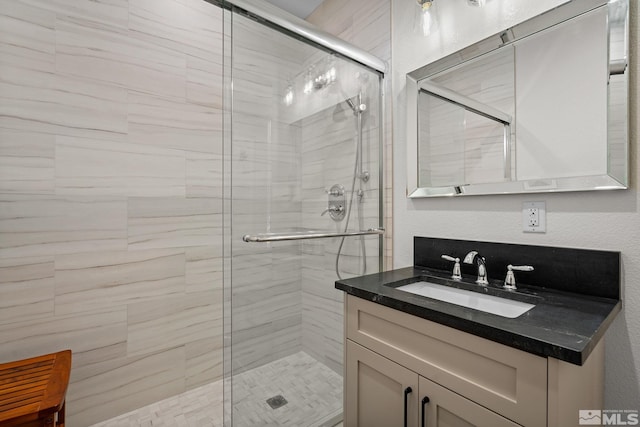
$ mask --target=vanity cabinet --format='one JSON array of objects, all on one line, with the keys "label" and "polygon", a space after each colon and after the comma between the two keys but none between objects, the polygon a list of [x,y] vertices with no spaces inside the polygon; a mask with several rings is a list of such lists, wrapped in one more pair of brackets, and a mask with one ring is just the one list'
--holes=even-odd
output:
[{"label": "vanity cabinet", "polygon": [[602,409],[604,359],[602,342],[595,348],[584,365],[579,366],[558,360],[538,356],[347,294],[345,306],[346,322],[345,427],[404,426],[405,405],[407,416],[406,425],[410,427],[420,426],[422,419],[422,401],[425,396],[430,400],[424,407],[425,426],[562,426],[578,424],[578,409]]},{"label": "vanity cabinet", "polygon": [[[472,426],[497,427],[514,427],[519,425],[471,401],[360,345],[347,340],[347,389],[345,413],[346,426],[394,426],[465,427]],[[422,401],[426,396],[429,401]]]}]

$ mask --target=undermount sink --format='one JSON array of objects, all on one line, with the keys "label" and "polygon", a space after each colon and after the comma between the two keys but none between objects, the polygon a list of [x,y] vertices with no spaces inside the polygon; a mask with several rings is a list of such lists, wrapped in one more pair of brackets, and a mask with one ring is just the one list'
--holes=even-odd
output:
[{"label": "undermount sink", "polygon": [[398,290],[418,295],[489,313],[508,318],[516,318],[536,306],[533,304],[499,297],[462,289],[437,284],[424,281],[419,281],[395,288]]}]

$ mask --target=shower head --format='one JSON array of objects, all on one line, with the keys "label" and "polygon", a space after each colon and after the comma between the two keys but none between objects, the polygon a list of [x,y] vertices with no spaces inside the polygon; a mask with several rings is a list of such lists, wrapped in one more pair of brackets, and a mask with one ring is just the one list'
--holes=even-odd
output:
[{"label": "shower head", "polygon": [[[361,113],[365,111],[367,108],[366,104],[362,103],[362,97],[360,93],[354,97],[345,99],[344,103],[346,103],[349,107],[355,116],[357,116]],[[333,112],[334,121],[339,122],[344,120],[347,118],[344,114],[345,110],[341,101],[336,106]]]},{"label": "shower head", "polygon": [[354,114],[358,112],[357,111],[355,104],[351,98],[347,98],[345,102],[347,103],[354,113]]},{"label": "shower head", "polygon": [[[362,94],[359,94],[355,97],[351,98],[347,98],[345,101],[349,106],[355,115],[365,111],[367,107],[366,104],[362,103]],[[358,99],[357,100],[357,104],[356,106],[356,102],[354,102],[354,98]]]}]

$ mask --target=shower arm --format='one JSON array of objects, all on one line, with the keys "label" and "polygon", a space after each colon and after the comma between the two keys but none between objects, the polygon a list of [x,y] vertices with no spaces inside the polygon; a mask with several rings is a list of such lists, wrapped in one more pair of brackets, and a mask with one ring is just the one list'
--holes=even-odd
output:
[{"label": "shower arm", "polygon": [[327,233],[321,232],[305,232],[283,233],[268,233],[252,235],[243,235],[242,240],[249,243],[268,242],[314,239],[325,238],[345,237],[354,236],[377,235],[384,235],[385,229],[383,228],[372,228],[367,230],[348,232]]}]

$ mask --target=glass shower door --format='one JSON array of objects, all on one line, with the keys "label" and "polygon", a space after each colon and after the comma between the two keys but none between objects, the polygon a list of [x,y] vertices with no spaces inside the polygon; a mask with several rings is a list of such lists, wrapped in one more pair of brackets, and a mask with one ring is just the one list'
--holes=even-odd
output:
[{"label": "glass shower door", "polygon": [[226,203],[225,292],[227,300],[225,317],[227,341],[225,368],[227,385],[226,426],[333,426],[342,419],[343,294],[333,287],[338,276],[347,277],[380,271],[382,238],[376,235],[308,239],[313,235],[344,234],[381,227],[380,74],[237,13],[229,13],[227,81],[234,87],[227,98],[225,196]]}]

